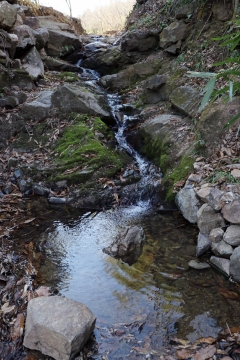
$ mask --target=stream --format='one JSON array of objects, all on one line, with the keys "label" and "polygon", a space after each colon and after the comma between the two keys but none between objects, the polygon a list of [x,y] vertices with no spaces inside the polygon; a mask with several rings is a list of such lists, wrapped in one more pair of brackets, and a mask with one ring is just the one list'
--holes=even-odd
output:
[{"label": "stream", "polygon": [[[151,204],[151,198],[161,182],[162,172],[137,153],[128,143],[125,136],[128,123],[137,120],[122,113],[121,119],[117,116],[122,106],[120,97],[115,94],[108,94],[110,108],[118,126],[116,136],[117,144],[133,158],[133,166],[140,173],[140,180],[129,188],[130,198],[129,205],[97,213],[85,213],[66,207],[57,210],[43,199],[38,213],[39,223],[36,229],[23,229],[18,238],[17,246],[22,247],[26,242],[33,241],[41,254],[41,261],[38,266],[38,283],[45,286],[50,286],[54,293],[62,295],[84,303],[90,308],[97,318],[94,335],[88,345],[88,355],[85,359],[158,359],[161,355],[170,354],[173,349],[174,338],[188,339],[192,342],[201,337],[216,336],[222,328],[226,328],[226,323],[230,326],[238,326],[240,322],[240,296],[236,286],[211,269],[197,270],[189,268],[188,263],[195,255],[197,228],[185,221],[177,211],[155,211]],[[136,263],[130,266],[103,253],[103,248],[109,246],[119,231],[129,225],[141,225],[147,237],[142,254]],[[96,73],[90,71],[92,83],[97,77]],[[37,359],[47,359],[42,354]],[[236,296],[231,296],[233,290]]]}]

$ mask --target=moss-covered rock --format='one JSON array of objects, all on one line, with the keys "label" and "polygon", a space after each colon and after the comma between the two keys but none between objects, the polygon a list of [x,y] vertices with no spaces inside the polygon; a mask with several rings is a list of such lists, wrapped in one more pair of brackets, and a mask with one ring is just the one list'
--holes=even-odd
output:
[{"label": "moss-covered rock", "polygon": [[120,170],[124,162],[124,156],[119,152],[112,149],[107,143],[113,139],[113,134],[101,120],[100,118],[77,115],[74,124],[66,128],[54,148],[55,158],[52,178],[50,179],[56,181],[63,180],[67,180],[69,184],[81,184],[87,181],[89,182],[88,186],[92,185],[98,178],[105,177],[112,177]]}]

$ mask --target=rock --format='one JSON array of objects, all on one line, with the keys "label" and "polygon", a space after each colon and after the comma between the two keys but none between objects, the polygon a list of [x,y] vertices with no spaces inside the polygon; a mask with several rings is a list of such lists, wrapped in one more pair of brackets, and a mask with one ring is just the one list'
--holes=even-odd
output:
[{"label": "rock", "polygon": [[214,4],[212,8],[212,13],[213,11],[214,16],[217,20],[225,22],[231,20],[233,15],[233,11],[230,7],[229,4],[225,3],[217,3],[219,4]]},{"label": "rock", "polygon": [[31,76],[35,79],[37,79],[44,76],[44,66],[41,58],[40,55],[35,46],[33,46],[22,59],[22,66],[29,74]]},{"label": "rock", "polygon": [[227,229],[225,233],[224,232],[223,240],[228,244],[235,247],[240,245],[240,226],[238,225],[230,225]]},{"label": "rock", "polygon": [[222,208],[222,212],[224,219],[228,221],[233,224],[239,224],[240,226],[240,199],[237,199],[227,204]]},{"label": "rock", "polygon": [[52,106],[57,109],[61,109],[61,113],[76,112],[99,116],[103,119],[109,119],[111,116],[109,111],[107,108],[105,100],[102,95],[98,95],[87,88],[82,86],[72,85],[68,85],[60,85],[57,90],[53,93],[52,98]]},{"label": "rock", "polygon": [[32,189],[33,193],[37,195],[44,196],[48,196],[48,195],[50,192],[51,191],[47,188],[39,184],[33,184]]},{"label": "rock", "polygon": [[54,204],[67,204],[71,202],[72,200],[71,198],[67,198],[63,197],[62,198],[58,197],[51,197],[48,199],[49,203]]},{"label": "rock", "polygon": [[39,23],[40,27],[42,27],[48,29],[63,31],[69,32],[70,33],[74,33],[74,31],[70,25],[66,23],[62,23],[58,21],[58,20],[55,16],[49,15],[51,16],[38,16]]},{"label": "rock", "polygon": [[204,262],[200,262],[196,260],[192,260],[188,262],[188,265],[193,268],[198,270],[207,269],[205,268],[210,268],[210,265],[209,264]]},{"label": "rock", "polygon": [[26,49],[35,45],[36,42],[33,31],[29,26],[25,25],[18,25],[20,26],[15,26],[12,31],[18,38],[18,42],[17,49],[20,50]]},{"label": "rock", "polygon": [[36,99],[31,102],[23,104],[19,112],[22,118],[23,116],[24,120],[28,120],[33,119],[38,121],[39,122],[45,119],[49,116],[50,109],[52,105],[51,99],[53,92],[52,90],[47,90],[40,92]]},{"label": "rock", "polygon": [[223,238],[224,232],[221,228],[214,228],[216,229],[212,229],[209,235],[209,240],[210,238],[211,242],[215,243],[219,243]]},{"label": "rock", "polygon": [[49,56],[47,56],[44,60],[44,65],[47,70],[57,71],[76,72],[81,72],[80,68],[78,66],[74,65],[62,60],[53,58]]},{"label": "rock", "polygon": [[225,222],[220,213],[215,213],[215,212],[210,205],[206,204],[203,204],[200,209],[199,209],[197,214],[198,220],[198,227],[201,233],[204,234],[208,234],[210,233],[212,229],[220,227],[220,228],[224,226]]},{"label": "rock", "polygon": [[131,52],[136,51],[143,52],[155,49],[158,45],[158,37],[157,35],[153,35],[146,31],[134,30],[135,31],[128,32],[122,37],[121,44],[121,50],[124,52]]},{"label": "rock", "polygon": [[30,349],[41,351],[43,354],[48,355],[57,360],[68,360],[78,353],[85,344],[91,335],[94,329],[96,318],[92,313],[85,305],[70,299],[58,296],[44,297],[34,298],[28,303],[25,333],[24,340],[24,346]]},{"label": "rock", "polygon": [[228,276],[230,276],[230,261],[229,259],[221,258],[213,256],[210,259],[210,264],[211,264],[215,267],[219,269],[220,271],[224,273]]},{"label": "rock", "polygon": [[235,248],[230,258],[230,274],[236,282],[240,283],[240,246],[236,247],[238,248]]},{"label": "rock", "polygon": [[103,249],[105,253],[116,258],[121,258],[125,262],[131,265],[132,264],[137,261],[142,252],[142,249],[145,238],[144,230],[138,226],[129,226],[119,233],[116,238],[114,242],[108,247]]},{"label": "rock", "polygon": [[202,176],[197,174],[190,174],[188,178],[188,181],[196,183],[200,183],[202,178]]},{"label": "rock", "polygon": [[14,7],[6,1],[1,1],[0,4],[0,28],[5,29],[9,29],[15,24],[17,17],[17,13]]},{"label": "rock", "polygon": [[49,33],[47,29],[43,28],[38,28],[34,30],[33,29],[33,33],[36,41],[36,45],[35,45],[37,50],[39,50],[43,49],[46,45],[48,41],[49,37]]},{"label": "rock", "polygon": [[232,246],[225,243],[226,242],[222,240],[218,243],[212,243],[211,247],[214,254],[217,256],[228,258],[232,255],[233,251],[233,247]]},{"label": "rock", "polygon": [[165,28],[162,31],[160,35],[160,47],[164,48],[164,49],[179,41],[180,40],[185,40],[189,34],[189,27],[182,21],[175,21]]},{"label": "rock", "polygon": [[229,203],[236,199],[237,198],[235,194],[231,191],[225,193],[224,194],[221,198],[221,201],[224,203]]},{"label": "rock", "polygon": [[29,26],[31,29],[35,30],[40,27],[39,19],[36,17],[26,16],[24,22],[24,24]]},{"label": "rock", "polygon": [[211,246],[211,242],[207,236],[201,233],[199,233],[197,241],[196,254],[197,258],[198,257],[202,255],[209,250],[210,250]]},{"label": "rock", "polygon": [[235,179],[239,180],[240,178],[240,169],[233,169],[231,172],[231,174]]},{"label": "rock", "polygon": [[216,211],[218,211],[222,209],[223,205],[221,201],[221,197],[224,195],[224,191],[222,191],[217,188],[211,188],[210,191],[208,201],[209,205]]},{"label": "rock", "polygon": [[198,200],[196,195],[194,189],[190,188],[190,189],[186,188],[182,188],[178,193],[175,200],[178,207],[185,219],[186,219],[191,223],[197,223],[197,213],[199,206],[199,200]]},{"label": "rock", "polygon": [[[33,80],[26,70],[22,69],[12,69],[10,73],[11,75],[11,86],[17,86],[21,89],[28,90],[30,90],[36,87],[33,81]],[[0,73],[0,80],[1,86],[9,86],[9,73],[1,72]]]},{"label": "rock", "polygon": [[172,106],[185,115],[192,117],[195,117],[199,107],[201,99],[201,96],[199,92],[193,88],[189,86],[181,86],[173,90],[173,91],[170,96],[170,101],[171,99]]},{"label": "rock", "polygon": [[211,187],[204,187],[197,191],[197,195],[203,202],[207,203],[209,198]]},{"label": "rock", "polygon": [[145,81],[144,80],[143,86],[149,90],[153,90],[155,91],[162,87],[165,83],[166,84],[168,77],[167,75],[155,75],[149,79]]}]

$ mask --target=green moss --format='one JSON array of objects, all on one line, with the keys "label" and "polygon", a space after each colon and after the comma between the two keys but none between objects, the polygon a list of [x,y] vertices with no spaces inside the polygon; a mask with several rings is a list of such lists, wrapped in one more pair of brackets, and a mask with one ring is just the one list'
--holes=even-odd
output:
[{"label": "green moss", "polygon": [[57,75],[56,76],[56,77],[61,79],[65,81],[66,82],[74,82],[79,81],[78,75],[76,73],[70,72],[63,72]]},{"label": "green moss", "polygon": [[164,180],[163,182],[166,187],[167,187],[166,200],[171,202],[175,199],[175,195],[173,192],[173,187],[176,182],[186,179],[189,173],[192,171],[193,167],[194,159],[190,156],[186,156],[188,155],[182,157],[180,162],[179,163],[179,164],[174,165],[174,169],[173,171],[169,170],[164,176]]},{"label": "green moss", "polygon": [[65,129],[61,137],[58,141],[54,149],[55,155],[55,164],[56,168],[55,173],[51,180],[58,180],[67,179],[69,183],[82,183],[90,180],[93,181],[100,177],[110,177],[115,175],[120,170],[123,165],[123,159],[120,155],[120,153],[108,147],[108,141],[113,139],[113,134],[101,120],[100,118],[83,115],[71,114],[69,118],[74,118],[75,120],[73,125]]}]

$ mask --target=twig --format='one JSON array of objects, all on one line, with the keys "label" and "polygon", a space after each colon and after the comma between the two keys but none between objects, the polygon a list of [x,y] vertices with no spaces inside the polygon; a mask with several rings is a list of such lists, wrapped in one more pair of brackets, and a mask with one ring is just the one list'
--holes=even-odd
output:
[{"label": "twig", "polygon": [[226,321],[227,328],[231,337],[233,336],[229,327],[228,323]]}]

